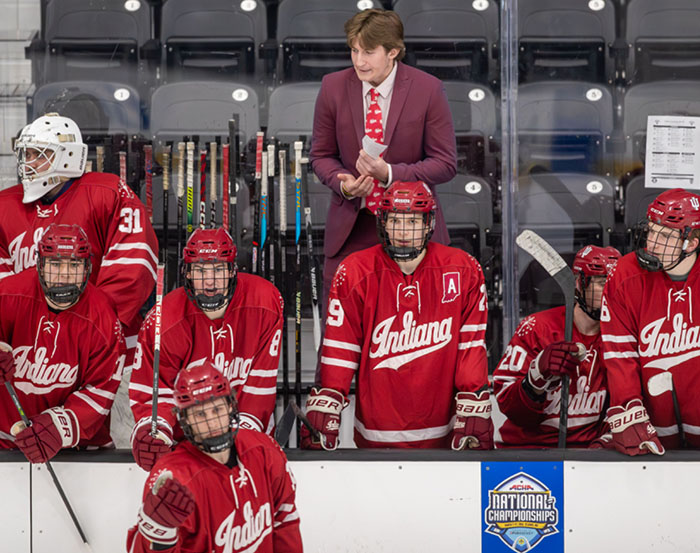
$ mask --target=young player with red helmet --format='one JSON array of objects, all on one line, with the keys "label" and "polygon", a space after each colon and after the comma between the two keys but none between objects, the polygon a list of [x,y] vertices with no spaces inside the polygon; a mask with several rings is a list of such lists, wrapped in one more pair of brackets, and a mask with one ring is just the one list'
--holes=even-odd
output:
[{"label": "young player with red helmet", "polygon": [[381,244],[347,256],[336,272],[330,294],[320,364],[320,386],[312,389],[307,404],[308,418],[321,434],[321,441],[315,441],[306,429],[302,429],[302,447],[331,450],[337,448],[340,413],[346,403],[352,379],[356,376],[355,442],[360,447],[440,447],[488,449],[492,447],[493,426],[491,422],[484,337],[487,317],[487,300],[483,274],[477,261],[465,252],[428,241],[435,225],[435,200],[425,183],[396,181],[384,193],[378,211],[377,226]]},{"label": "young player with red helmet", "polygon": [[34,267],[36,260],[36,244],[50,224],[76,224],[82,228],[90,243],[93,263],[90,281],[110,297],[115,306],[129,344],[129,366],[133,356],[136,335],[142,322],[140,310],[154,289],[158,250],[157,239],[142,202],[117,175],[97,172],[86,172],[88,147],[83,142],[80,130],[74,120],[49,112],[25,126],[14,144],[21,183],[0,192],[0,280]]},{"label": "young player with red helmet", "polygon": [[32,425],[25,427],[4,385],[0,391],[4,396],[0,402],[0,449],[19,447],[31,462],[47,462],[62,448],[90,444],[107,419],[124,368],[125,356],[121,326],[111,302],[104,293],[88,281],[92,266],[90,245],[84,232],[76,225],[58,225],[52,224],[43,234],[38,244],[37,270],[11,276],[3,280],[0,290],[0,340],[5,341],[0,348],[0,383],[10,381]]},{"label": "young player with red helmet", "polygon": [[173,401],[173,385],[180,368],[210,360],[225,376],[236,394],[241,412],[241,425],[263,432],[272,431],[278,366],[283,319],[282,300],[278,290],[269,282],[254,275],[238,273],[235,262],[236,248],[231,237],[225,229],[195,229],[184,248],[183,265],[184,286],[169,293],[163,298],[159,374],[158,437],[149,436],[152,398],[154,343],[155,339],[153,309],[147,317],[139,334],[137,352],[129,390],[132,409],[136,422],[131,439],[134,458],[143,469],[150,470],[158,456],[169,450],[174,442],[183,438],[171,412]]},{"label": "young player with red helmet", "polygon": [[201,551],[223,553],[242,553],[249,550],[264,553],[299,553],[303,550],[295,501],[296,485],[283,451],[268,435],[240,427],[237,402],[226,377],[208,361],[185,369],[178,373],[173,389],[177,421],[186,439],[156,462],[144,486],[143,501],[136,525],[130,529],[127,539],[128,553]]},{"label": "young player with red helmet", "polygon": [[700,447],[700,409],[696,397],[697,388],[695,374],[700,353],[700,326],[697,321],[700,311],[700,265],[696,263],[700,244],[700,196],[681,189],[672,189],[661,193],[648,207],[647,218],[641,229],[636,251],[623,257],[604,291],[601,321],[604,354],[612,406],[607,414],[615,448],[630,455],[651,453],[664,454],[664,448]]},{"label": "young player with red helmet", "polygon": [[[523,319],[512,338],[494,374],[494,390],[501,410],[507,418],[500,430],[502,445],[506,447],[557,447],[560,413],[561,377],[565,373],[570,376],[567,447],[587,447],[607,444],[607,437],[603,438],[605,410],[608,402],[605,375],[602,359],[600,327],[601,297],[606,280],[620,257],[619,251],[614,248],[589,245],[578,251],[573,261],[573,271],[576,277],[573,335],[571,341],[564,341],[565,308],[561,306],[536,313]],[[581,344],[585,347],[585,354],[578,349]]]}]

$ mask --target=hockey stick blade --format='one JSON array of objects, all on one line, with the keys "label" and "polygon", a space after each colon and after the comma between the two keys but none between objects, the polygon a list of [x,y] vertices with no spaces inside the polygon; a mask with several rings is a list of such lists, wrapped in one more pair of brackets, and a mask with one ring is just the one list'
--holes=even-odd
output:
[{"label": "hockey stick blade", "polygon": [[291,403],[294,400],[291,400],[279,421],[275,434],[275,439],[281,448],[287,445],[294,423],[296,419],[296,415]]},{"label": "hockey stick blade", "polygon": [[[572,341],[573,323],[575,276],[561,256],[545,240],[532,230],[524,230],[516,238],[516,244],[535,259],[557,283],[563,293],[565,301],[565,322],[564,337],[566,341]],[[568,428],[569,383],[569,375],[563,375],[561,381],[561,394],[560,417],[558,444],[558,448],[565,448]]]}]

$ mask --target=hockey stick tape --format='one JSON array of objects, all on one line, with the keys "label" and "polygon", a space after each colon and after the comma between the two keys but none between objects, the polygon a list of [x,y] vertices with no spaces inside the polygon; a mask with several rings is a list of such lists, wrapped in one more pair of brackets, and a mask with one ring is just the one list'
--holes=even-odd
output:
[{"label": "hockey stick tape", "polygon": [[158,477],[156,481],[151,490],[153,495],[157,495],[159,490],[165,483],[169,479],[173,477],[172,472],[165,469]]},{"label": "hockey stick tape", "polygon": [[0,341],[0,350],[8,352],[12,352],[12,347],[8,344],[6,342]]},{"label": "hockey stick tape", "polygon": [[587,352],[586,346],[582,343],[577,343],[578,351],[576,355],[579,361],[583,361],[585,359]]}]

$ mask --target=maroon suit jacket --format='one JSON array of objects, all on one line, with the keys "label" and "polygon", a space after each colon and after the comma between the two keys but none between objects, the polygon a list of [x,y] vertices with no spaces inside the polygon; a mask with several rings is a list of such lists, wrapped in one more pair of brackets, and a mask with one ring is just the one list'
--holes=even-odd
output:
[{"label": "maroon suit jacket", "polygon": [[[393,180],[413,181],[421,180],[427,183],[435,193],[435,185],[449,181],[456,173],[456,145],[452,118],[444,89],[440,80],[424,72],[399,62],[385,132],[385,143],[387,147],[383,159],[392,166]],[[364,131],[362,84],[352,67],[324,76],[315,107],[312,144],[310,156],[313,169],[320,180],[331,189],[332,194],[325,231],[324,254],[330,258],[339,252],[353,228],[361,203],[359,198],[348,200],[341,194],[338,173],[348,173],[359,176],[355,168]],[[445,244],[449,243],[449,237],[438,200],[437,218],[433,240]]]}]

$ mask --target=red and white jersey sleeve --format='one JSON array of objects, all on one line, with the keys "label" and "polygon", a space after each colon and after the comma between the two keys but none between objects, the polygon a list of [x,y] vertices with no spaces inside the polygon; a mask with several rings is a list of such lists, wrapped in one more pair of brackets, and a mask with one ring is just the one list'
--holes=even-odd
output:
[{"label": "red and white jersey sleeve", "polygon": [[[232,468],[211,459],[187,442],[180,443],[174,451],[158,460],[144,486],[144,496],[149,493],[160,474],[166,470],[191,491],[195,500],[195,509],[178,530],[178,542],[168,553],[200,552],[223,553],[301,553],[303,549],[299,527],[299,517],[295,501],[296,485],[285,455],[270,437],[257,432],[241,429],[236,438],[237,464]],[[129,530],[126,550],[130,553],[151,553],[150,543],[134,526]]]},{"label": "red and white jersey sleeve", "polygon": [[[0,292],[0,339],[12,345],[16,366],[12,384],[26,413],[30,418],[51,407],[62,406],[73,416],[78,430],[80,444],[88,446],[107,420],[124,368],[124,342],[119,321],[110,301],[101,291],[90,284],[85,288],[78,303],[66,310],[56,313],[48,309],[35,272],[10,277],[4,280]],[[0,433],[7,435],[13,423],[20,419],[4,387],[1,393],[6,395],[0,403]],[[0,448],[13,447],[10,441],[0,440]]]},{"label": "red and white jersey sleeve", "polygon": [[[160,417],[172,426],[177,438],[183,439],[171,411],[174,404],[173,388],[178,371],[193,363],[201,363],[208,359],[226,376],[236,394],[242,419],[251,427],[264,432],[270,432],[274,425],[274,411],[283,319],[282,310],[282,299],[278,291],[272,284],[257,276],[239,273],[235,293],[222,319],[210,320],[188,297],[183,287],[166,295],[163,301],[162,313],[158,411]],[[131,406],[136,422],[151,415],[152,400],[154,326],[152,311],[147,317],[139,334],[138,347],[131,378],[130,391]]]},{"label": "red and white jersey sleeve", "polygon": [[18,273],[36,264],[36,244],[49,224],[77,224],[85,231],[91,245],[93,269],[90,280],[112,299],[121,322],[128,327],[140,319],[138,312],[149,296],[155,283],[158,247],[157,240],[142,203],[116,175],[92,172],[73,181],[52,203],[44,204],[41,199],[28,204],[22,204],[22,187],[18,185],[0,192],[0,255],[0,277]]},{"label": "red and white jersey sleeve", "polygon": [[700,447],[700,404],[696,401],[700,389],[694,376],[700,354],[700,265],[696,262],[685,281],[672,281],[665,272],[649,272],[639,267],[634,252],[621,258],[604,288],[601,321],[603,348],[612,405],[624,405],[631,399],[642,398],[662,442],[666,448],[676,448],[680,445],[671,389],[671,379],[676,393],[687,441],[694,447]]},{"label": "red and white jersey sleeve", "polygon": [[[525,317],[519,325],[494,373],[494,390],[500,409],[507,418],[500,431],[503,447],[556,447],[558,439],[561,385],[547,392],[542,401],[533,400],[523,389],[523,382],[534,359],[548,344],[564,340],[565,307],[558,307]],[[606,406],[607,392],[602,357],[600,333],[592,336],[581,334],[574,325],[572,340],[586,345],[586,358],[579,365],[576,377],[570,380],[567,447],[586,447],[603,432],[603,419]]]},{"label": "red and white jersey sleeve", "polygon": [[348,395],[352,378],[356,376],[357,391],[355,441],[360,447],[447,447],[454,416],[454,396],[456,391],[476,391],[487,387],[487,368],[484,338],[486,329],[487,307],[483,274],[477,261],[463,251],[431,243],[425,257],[413,274],[405,276],[379,245],[350,256],[338,268],[331,287],[321,358],[321,385]]}]

